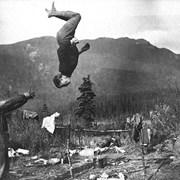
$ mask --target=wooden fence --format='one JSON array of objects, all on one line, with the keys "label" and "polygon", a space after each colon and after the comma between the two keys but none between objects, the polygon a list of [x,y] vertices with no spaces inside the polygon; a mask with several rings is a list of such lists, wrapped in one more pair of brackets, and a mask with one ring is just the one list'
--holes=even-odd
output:
[{"label": "wooden fence", "polygon": [[[72,126],[69,125],[67,126],[56,126],[56,131],[55,129],[54,137],[56,137],[64,139],[64,141],[67,141],[68,138],[70,142],[76,144],[89,144],[89,142],[92,138],[102,136],[104,136],[119,137],[121,145],[122,143],[123,145],[125,141],[131,141],[131,130],[101,130],[83,129],[75,129],[70,127]],[[86,141],[88,142],[85,142]]]}]

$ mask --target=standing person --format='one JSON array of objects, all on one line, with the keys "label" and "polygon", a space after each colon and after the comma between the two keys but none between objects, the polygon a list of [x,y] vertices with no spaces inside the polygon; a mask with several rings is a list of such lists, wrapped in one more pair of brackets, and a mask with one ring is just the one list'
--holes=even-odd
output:
[{"label": "standing person", "polygon": [[51,10],[45,9],[48,14],[48,18],[55,17],[63,20],[67,22],[63,25],[63,26],[57,33],[57,34],[56,38],[59,45],[57,52],[60,64],[59,65],[59,70],[60,74],[56,75],[55,76],[53,80],[54,83],[57,88],[60,88],[66,86],[71,82],[70,78],[78,63],[78,61],[79,55],[90,48],[90,46],[87,42],[80,50],[80,51],[77,49],[76,44],[79,43],[78,39],[74,37],[75,33],[75,31],[81,19],[81,14],[70,11],[57,11],[55,8],[54,3],[53,1]]},{"label": "standing person", "polygon": [[9,167],[8,148],[8,144],[9,138],[8,127],[6,117],[6,113],[8,113],[12,111],[17,109],[25,104],[28,100],[33,98],[35,96],[34,93],[30,91],[9,100],[0,101],[0,180],[10,179],[7,177],[9,173]]}]

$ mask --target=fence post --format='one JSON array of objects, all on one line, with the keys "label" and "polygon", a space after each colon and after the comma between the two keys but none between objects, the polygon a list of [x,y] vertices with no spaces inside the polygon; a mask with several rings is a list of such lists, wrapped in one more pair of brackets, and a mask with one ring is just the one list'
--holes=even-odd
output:
[{"label": "fence post", "polygon": [[69,163],[70,169],[70,173],[72,180],[74,176],[73,177],[72,164],[70,156],[69,147],[70,143],[70,139],[71,133],[70,134],[71,128],[71,126],[69,122],[68,129],[68,133],[67,146],[67,155]]},{"label": "fence post", "polygon": [[142,130],[141,128],[140,135],[140,143],[142,154],[142,161],[144,173],[144,180],[146,180],[146,169],[145,165],[144,152],[144,135]]}]

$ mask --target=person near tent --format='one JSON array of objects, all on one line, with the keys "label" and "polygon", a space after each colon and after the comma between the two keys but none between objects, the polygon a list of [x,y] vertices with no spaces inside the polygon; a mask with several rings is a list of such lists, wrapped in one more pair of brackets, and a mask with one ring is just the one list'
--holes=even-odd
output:
[{"label": "person near tent", "polygon": [[57,88],[61,88],[67,86],[68,86],[71,81],[70,78],[76,67],[77,67],[79,55],[88,50],[90,47],[89,43],[86,43],[79,51],[76,45],[77,43],[78,45],[79,41],[75,36],[74,37],[76,29],[81,19],[81,14],[70,11],[57,11],[53,1],[51,10],[45,9],[48,14],[48,18],[55,17],[60,19],[66,21],[66,22],[61,29],[57,32],[56,39],[59,46],[57,50],[58,57],[59,61],[59,71],[60,73],[54,76],[53,81],[55,85]]},{"label": "person near tent", "polygon": [[33,98],[35,96],[34,92],[29,91],[25,93],[14,98],[7,100],[0,101],[0,180],[10,179],[9,178],[8,176],[9,172],[9,166],[8,149],[9,135],[8,130],[8,126],[6,116],[6,114],[11,112],[12,111],[17,109],[25,104],[28,100]]}]

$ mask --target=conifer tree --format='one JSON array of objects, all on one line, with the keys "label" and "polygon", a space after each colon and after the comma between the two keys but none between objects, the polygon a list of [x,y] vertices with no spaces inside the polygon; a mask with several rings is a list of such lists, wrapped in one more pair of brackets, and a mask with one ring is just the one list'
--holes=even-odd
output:
[{"label": "conifer tree", "polygon": [[46,103],[44,103],[41,109],[41,110],[43,114],[43,116],[47,116],[49,113],[48,107]]},{"label": "conifer tree", "polygon": [[79,101],[79,106],[74,112],[76,116],[84,120],[84,125],[89,128],[94,120],[95,112],[95,103],[94,99],[96,95],[95,94],[92,89],[93,84],[90,79],[90,75],[87,75],[89,76],[83,78],[83,82],[78,89],[80,89],[79,90],[81,94],[77,99],[78,103]]}]

